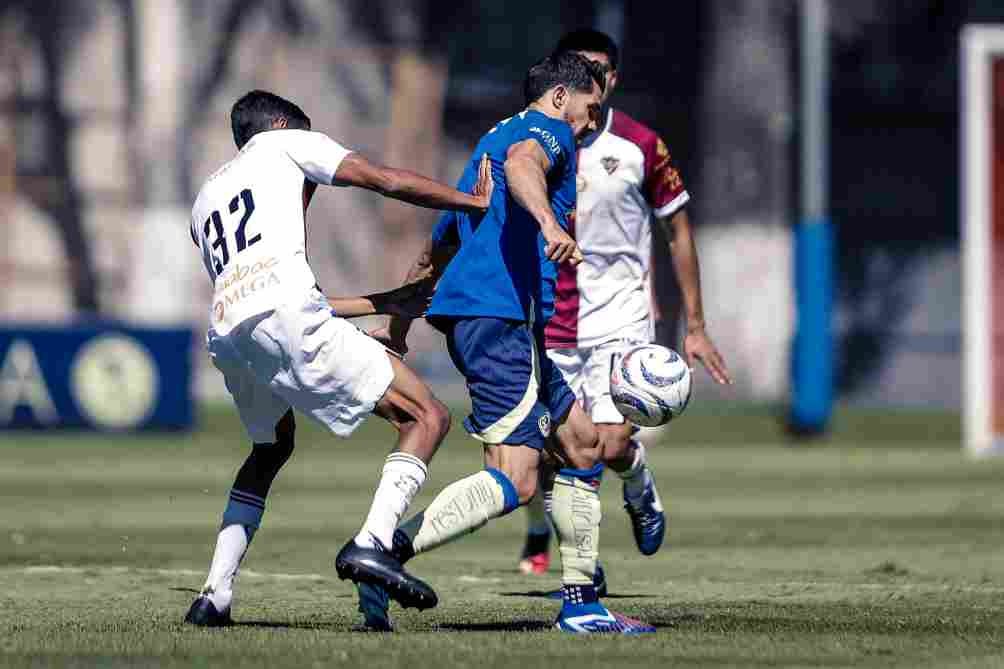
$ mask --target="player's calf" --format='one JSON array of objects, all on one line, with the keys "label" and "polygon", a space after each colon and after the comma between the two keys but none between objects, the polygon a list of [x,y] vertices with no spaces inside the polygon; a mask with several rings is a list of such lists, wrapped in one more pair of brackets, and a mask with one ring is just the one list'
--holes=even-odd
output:
[{"label": "player's calf", "polygon": [[394,374],[391,384],[373,412],[387,420],[398,429],[397,448],[386,459],[378,486],[365,521],[354,541],[361,548],[389,551],[393,544],[394,533],[404,514],[423,485],[428,475],[427,463],[431,460],[450,427],[450,414],[444,404],[434,397],[430,389],[414,372],[398,359],[389,357]]},{"label": "player's calf", "polygon": [[262,520],[269,489],[277,474],[290,457],[295,447],[295,421],[291,410],[275,426],[275,443],[255,444],[237,474],[224,511],[210,570],[202,590],[185,617],[185,622],[201,626],[221,626],[229,623],[235,581],[240,565],[252,539]]},{"label": "player's calf", "polygon": [[421,609],[434,607],[438,600],[434,590],[421,580],[405,571],[401,560],[392,553],[395,529],[428,476],[427,466],[450,427],[449,411],[414,373],[398,359],[390,357],[394,376],[391,384],[375,408],[376,413],[390,422],[399,430],[397,449],[387,457],[370,510],[359,533],[343,547],[336,558],[335,567],[340,578],[379,587],[405,607],[414,606]]},{"label": "player's calf", "polygon": [[392,382],[374,409],[374,413],[391,423],[398,431],[397,451],[415,456],[428,464],[450,429],[451,417],[448,408],[434,396],[430,389],[410,368],[397,358],[389,356],[394,376]]},{"label": "player's calf", "polygon": [[[605,441],[604,454],[608,452],[606,445],[613,443],[617,452],[624,453],[621,457],[607,463],[622,480],[624,505],[631,520],[634,537],[640,552],[645,555],[651,555],[658,551],[664,540],[666,525],[665,512],[652,474],[647,464],[645,447],[639,442],[629,438],[629,432],[614,431],[613,438]],[[627,442],[627,448],[621,447],[621,442]],[[603,426],[620,428],[623,426]]]}]

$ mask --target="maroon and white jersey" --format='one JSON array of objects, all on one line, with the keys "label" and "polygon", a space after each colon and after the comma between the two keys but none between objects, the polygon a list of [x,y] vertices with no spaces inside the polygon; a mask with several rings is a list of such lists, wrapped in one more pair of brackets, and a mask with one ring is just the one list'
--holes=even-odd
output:
[{"label": "maroon and white jersey", "polygon": [[574,348],[595,346],[616,339],[652,341],[653,333],[650,275],[652,248],[651,222],[653,213],[659,218],[673,215],[689,201],[689,195],[662,139],[652,130],[621,112],[610,109],[603,130],[581,144],[578,155],[576,215],[570,229],[584,256],[584,261],[574,268],[565,263],[559,266],[554,313],[545,330],[546,348]]}]

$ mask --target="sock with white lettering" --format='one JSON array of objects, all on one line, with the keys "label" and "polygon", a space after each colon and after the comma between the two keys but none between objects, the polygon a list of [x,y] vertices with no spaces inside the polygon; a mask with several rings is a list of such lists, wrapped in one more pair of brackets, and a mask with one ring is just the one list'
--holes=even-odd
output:
[{"label": "sock with white lettering", "polygon": [[405,561],[415,554],[428,551],[473,532],[486,524],[488,520],[506,515],[519,506],[518,494],[512,482],[504,473],[496,469],[490,468],[450,484],[442,491],[427,508],[401,526],[394,536],[394,553]]},{"label": "sock with white lettering", "polygon": [[562,583],[567,586],[592,586],[598,558],[599,526],[601,519],[601,506],[598,492],[603,466],[600,464],[589,470],[561,469],[556,476],[551,496],[551,516],[556,532],[562,564]]}]

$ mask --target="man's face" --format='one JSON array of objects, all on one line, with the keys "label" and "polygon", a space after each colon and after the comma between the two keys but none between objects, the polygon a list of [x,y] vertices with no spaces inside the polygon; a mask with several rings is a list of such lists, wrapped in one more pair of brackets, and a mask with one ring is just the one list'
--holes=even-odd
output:
[{"label": "man's face", "polygon": [[600,122],[602,96],[598,84],[592,81],[592,89],[588,92],[584,92],[567,89],[567,103],[563,106],[564,118],[572,127],[576,138],[580,139],[589,133],[597,129]]},{"label": "man's face", "polygon": [[604,90],[600,104],[605,104],[616,86],[617,82],[617,73],[612,66],[608,56],[604,52],[579,51],[578,54],[598,65],[604,72],[606,77]]}]

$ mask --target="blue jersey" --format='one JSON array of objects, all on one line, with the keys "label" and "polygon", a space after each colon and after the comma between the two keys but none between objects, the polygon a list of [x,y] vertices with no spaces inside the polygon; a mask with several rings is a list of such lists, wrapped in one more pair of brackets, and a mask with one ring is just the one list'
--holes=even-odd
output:
[{"label": "blue jersey", "polygon": [[459,249],[442,276],[428,312],[429,317],[490,317],[543,324],[551,315],[557,270],[555,263],[546,258],[544,241],[538,222],[510,195],[503,167],[510,147],[528,139],[538,142],[551,162],[547,177],[548,194],[554,214],[561,225],[567,226],[567,218],[574,210],[576,198],[576,159],[574,135],[570,124],[533,110],[526,110],[499,123],[480,140],[457,186],[468,193],[476,183],[481,156],[487,152],[491,161],[494,189],[489,209],[483,216],[454,212],[443,215],[433,234],[435,244],[459,244]]}]

